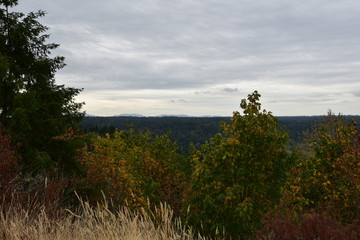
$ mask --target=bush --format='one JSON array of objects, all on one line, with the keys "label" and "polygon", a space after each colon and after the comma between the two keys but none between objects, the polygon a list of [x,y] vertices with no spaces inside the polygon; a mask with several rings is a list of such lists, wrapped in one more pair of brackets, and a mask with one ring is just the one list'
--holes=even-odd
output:
[{"label": "bush", "polygon": [[0,126],[0,202],[4,208],[4,206],[10,206],[14,204],[20,206],[27,206],[33,208],[41,206],[45,206],[53,215],[65,200],[66,190],[74,183],[70,179],[59,174],[58,172],[44,173],[33,175],[29,173],[23,174],[18,163],[20,159],[15,147],[12,143],[11,139],[6,135],[5,129]]},{"label": "bush", "polygon": [[185,187],[186,177],[182,170],[183,167],[181,158],[176,152],[177,148],[175,144],[169,140],[167,135],[152,137],[149,132],[142,132],[136,133],[132,130],[128,131],[115,132],[112,137],[108,134],[104,137],[98,137],[94,141],[92,151],[84,158],[83,163],[88,173],[84,182],[88,182],[87,187],[89,195],[95,197],[93,200],[99,200],[96,196],[101,197],[100,191],[104,191],[106,195],[116,202],[123,204],[127,202],[130,207],[136,208],[146,206],[148,200],[153,203],[157,203],[161,201],[169,204],[178,212],[181,207],[182,195]]},{"label": "bush", "polygon": [[285,216],[278,214],[276,216],[264,221],[264,226],[262,230],[257,232],[256,240],[291,240],[295,239],[310,240],[321,239],[344,240],[355,240],[360,238],[360,226],[357,222],[349,226],[345,226],[340,222],[326,215],[317,213],[313,210],[307,213],[299,215],[296,219],[293,219],[289,216]]},{"label": "bush", "polygon": [[282,208],[290,209],[291,214],[296,214],[313,209],[332,216],[345,224],[350,224],[355,220],[360,218],[360,145],[360,136],[354,122],[345,121],[341,116],[336,117],[330,112],[326,119],[320,124],[316,128],[307,140],[307,144],[303,150],[305,153],[299,160],[296,167],[292,171],[291,177],[287,184],[285,193],[282,200]]},{"label": "bush", "polygon": [[20,158],[16,152],[14,146],[13,146],[10,138],[6,134],[6,132],[0,123],[0,199],[4,201],[9,201],[16,185],[18,179],[19,169],[18,162]]}]

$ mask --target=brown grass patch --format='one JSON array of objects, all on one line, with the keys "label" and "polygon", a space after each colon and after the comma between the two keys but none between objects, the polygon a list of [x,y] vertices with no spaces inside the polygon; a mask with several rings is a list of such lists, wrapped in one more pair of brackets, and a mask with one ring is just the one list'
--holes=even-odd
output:
[{"label": "brown grass patch", "polygon": [[[85,240],[108,240],[112,239],[137,240],[150,239],[148,240],[165,239],[193,239],[193,234],[191,229],[184,227],[179,219],[173,216],[173,212],[167,204],[161,204],[152,211],[148,211],[144,209],[137,212],[130,211],[127,207],[122,207],[115,211],[111,211],[112,207],[106,201],[93,207],[87,202],[80,199],[80,207],[75,210],[62,209],[62,214],[56,218],[50,217],[44,206],[30,209],[24,209],[24,207],[17,207],[15,203],[9,207],[4,205],[0,206],[0,239],[9,240],[18,240],[22,239],[31,240],[65,240],[70,239]],[[200,236],[196,239],[205,239]]]}]

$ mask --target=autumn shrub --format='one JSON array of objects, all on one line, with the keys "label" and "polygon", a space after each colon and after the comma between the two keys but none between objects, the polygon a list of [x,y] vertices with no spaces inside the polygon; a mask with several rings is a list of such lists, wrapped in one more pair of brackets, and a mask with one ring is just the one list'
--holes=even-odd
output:
[{"label": "autumn shrub", "polygon": [[325,214],[320,214],[313,210],[308,211],[310,212],[299,214],[296,219],[293,218],[288,215],[286,216],[279,214],[273,217],[264,220],[264,226],[261,230],[257,232],[256,240],[291,240],[295,239],[308,240],[322,239],[343,240],[355,240],[360,238],[360,226],[358,222],[355,222],[350,225],[345,226],[339,221]]},{"label": "autumn shrub", "polygon": [[9,201],[14,190],[18,179],[19,169],[18,160],[19,162],[19,157],[11,140],[9,136],[6,135],[6,132],[0,123],[0,199],[4,201]]},{"label": "autumn shrub", "polygon": [[243,116],[238,112],[234,112],[231,123],[222,125],[222,132],[211,139],[198,151],[192,157],[195,167],[191,184],[191,191],[188,202],[189,206],[188,221],[194,228],[203,233],[216,237],[238,239],[249,239],[261,225],[261,220],[264,214],[276,205],[281,196],[281,188],[285,182],[287,170],[292,163],[291,156],[286,150],[288,139],[287,133],[279,128],[277,120],[271,113],[265,110],[261,111],[261,105],[259,101],[260,94],[256,91],[248,96],[247,100],[243,99],[240,106],[243,110]]},{"label": "autumn shrub", "polygon": [[51,160],[55,163],[51,169],[64,175],[71,176],[75,176],[80,175],[84,173],[81,164],[81,160],[86,152],[86,144],[89,140],[85,134],[79,128],[73,127],[65,130],[64,133],[57,135],[53,137],[48,145],[47,151],[53,156]]},{"label": "autumn shrub", "polygon": [[69,177],[65,176],[60,173],[44,173],[40,174],[32,175],[30,174],[22,175],[18,182],[16,186],[16,194],[13,194],[13,197],[10,203],[25,209],[29,209],[35,212],[39,210],[38,208],[45,208],[48,216],[56,217],[60,212],[62,207],[66,206],[70,203],[74,203],[73,198],[74,200],[73,192],[75,189],[75,180]]},{"label": "autumn shrub", "polygon": [[0,126],[0,202],[3,207],[6,206],[16,205],[18,207],[25,207],[33,209],[44,205],[49,212],[49,215],[54,215],[65,201],[66,195],[74,189],[71,188],[73,181],[69,177],[65,177],[62,172],[55,169],[50,172],[44,172],[35,174],[21,170],[21,158],[17,151],[16,145],[13,144],[9,136],[6,135],[5,129]]},{"label": "autumn shrub", "polygon": [[148,201],[155,203],[162,201],[170,204],[177,212],[181,209],[182,193],[185,186],[185,175],[181,170],[181,157],[177,153],[177,148],[176,144],[169,140],[168,135],[156,136],[151,136],[150,132],[142,132],[136,133],[132,130],[116,132],[111,137],[108,133],[105,137],[97,137],[93,143],[92,149],[84,159],[83,164],[86,169],[86,177],[84,180],[83,188],[87,188],[87,192],[96,200],[96,196],[102,196],[99,194],[101,190],[110,198],[120,204],[126,203],[131,207],[136,208],[145,206]]},{"label": "autumn shrub", "polygon": [[360,218],[360,135],[356,127],[356,123],[347,121],[340,116],[334,116],[331,112],[317,127],[309,137],[305,146],[302,151],[306,153],[301,156],[288,181],[282,201],[281,208],[290,209],[290,214],[295,214],[312,209],[316,209],[322,213],[328,214],[338,220],[345,224],[349,224]]}]

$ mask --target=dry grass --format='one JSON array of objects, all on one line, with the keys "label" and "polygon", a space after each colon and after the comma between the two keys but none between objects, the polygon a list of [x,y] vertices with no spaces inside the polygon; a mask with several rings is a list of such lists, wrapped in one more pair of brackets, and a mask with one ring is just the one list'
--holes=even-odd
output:
[{"label": "dry grass", "polygon": [[[106,240],[115,239],[134,240],[147,239],[151,240],[164,239],[193,239],[191,230],[182,226],[180,220],[173,217],[173,212],[166,204],[162,204],[152,212],[148,212],[144,210],[138,212],[134,212],[125,207],[115,211],[110,211],[107,202],[99,204],[95,207],[91,207],[88,203],[80,199],[81,207],[74,211],[63,209],[61,215],[54,218],[49,216],[44,207],[37,208],[37,210],[20,208],[15,206],[7,207],[1,206],[0,219],[0,239],[9,240],[65,240],[70,239],[85,240]],[[199,239],[206,239],[199,236]]]}]

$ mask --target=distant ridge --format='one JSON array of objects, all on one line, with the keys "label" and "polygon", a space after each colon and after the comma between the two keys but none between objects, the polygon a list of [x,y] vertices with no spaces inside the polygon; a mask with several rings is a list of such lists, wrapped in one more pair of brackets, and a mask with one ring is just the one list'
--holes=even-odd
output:
[{"label": "distant ridge", "polygon": [[122,113],[124,114],[115,115],[112,117],[146,117],[144,115],[132,113],[131,114],[127,113]]},{"label": "distant ridge", "polygon": [[156,117],[193,117],[193,116],[182,114],[163,114],[155,116]]},{"label": "distant ridge", "polygon": [[[198,116],[182,114],[163,114],[152,116],[145,116],[141,114],[131,113],[125,113],[116,115],[108,116],[100,116],[86,113],[84,117],[149,117],[153,118],[162,117],[171,117],[192,118],[230,118],[233,116],[208,115],[204,115]],[[321,115],[304,115],[288,116],[282,115],[278,116],[274,116],[274,117],[281,118],[319,118],[324,117],[327,115],[325,114]],[[360,117],[360,115],[341,115],[342,117],[349,118],[356,118],[356,119]]]},{"label": "distant ridge", "polygon": [[155,118],[170,117],[189,118],[231,118],[231,116],[210,115],[202,115],[198,116],[182,114],[164,114],[152,116],[145,116],[141,114],[129,114],[126,113],[122,114],[108,116],[104,116],[89,114],[85,114],[85,117],[126,117],[132,117],[151,118]]}]

